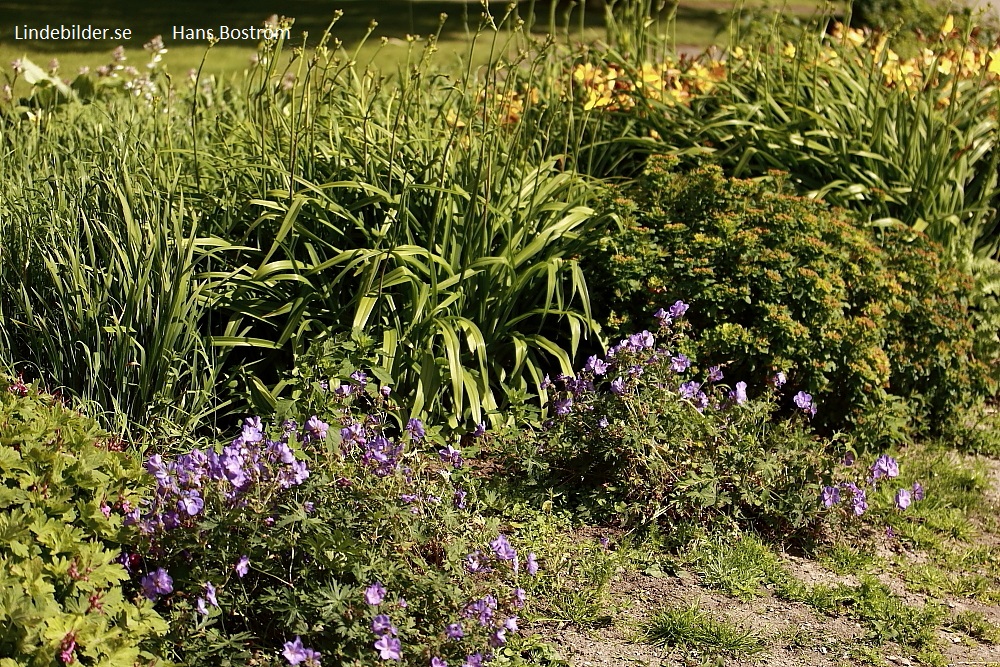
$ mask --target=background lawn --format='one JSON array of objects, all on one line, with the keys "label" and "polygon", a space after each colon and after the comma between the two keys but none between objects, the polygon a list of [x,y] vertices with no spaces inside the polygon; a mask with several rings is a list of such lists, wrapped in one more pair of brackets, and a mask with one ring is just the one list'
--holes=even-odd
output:
[{"label": "background lawn", "polygon": [[[406,60],[406,34],[427,35],[436,31],[442,13],[449,15],[441,34],[440,51],[457,56],[467,54],[469,37],[474,33],[482,13],[481,3],[458,0],[380,0],[376,2],[353,0],[295,0],[278,4],[264,0],[251,0],[239,4],[185,0],[168,3],[137,3],[130,0],[113,0],[91,5],[58,0],[40,3],[0,2],[0,62],[6,66],[13,59],[25,56],[45,68],[53,57],[59,59],[63,77],[72,77],[81,66],[96,67],[106,63],[117,42],[108,41],[72,42],[57,41],[41,42],[14,41],[14,26],[91,24],[96,27],[131,28],[134,38],[124,45],[132,55],[127,63],[141,68],[145,58],[139,55],[143,43],[160,34],[170,52],[165,61],[174,74],[200,66],[207,43],[171,40],[172,27],[205,28],[223,25],[243,27],[258,26],[269,16],[276,13],[294,17],[293,39],[315,41],[323,32],[338,8],[345,12],[332,33],[349,46],[363,38],[372,19],[378,22],[374,35],[389,38],[387,45],[373,39],[358,53],[361,63],[375,57],[380,65],[391,67]],[[675,17],[671,32],[680,51],[697,52],[711,45],[728,43],[734,8],[746,19],[755,10],[776,11],[807,17],[834,4],[811,0],[797,0],[793,3],[777,4],[756,0],[734,4],[725,0],[684,0],[677,5],[666,5],[663,18]],[[527,18],[534,8],[534,31],[545,34],[553,23],[565,37],[563,26],[570,25],[569,39],[591,42],[604,36],[602,10],[590,8],[582,12],[568,3],[522,2],[518,11]],[[248,41],[216,44],[205,59],[205,73],[220,75],[244,70],[257,45]],[[474,60],[486,62],[490,46],[482,42],[474,54]],[[490,2],[491,12],[502,17],[506,3]]]}]

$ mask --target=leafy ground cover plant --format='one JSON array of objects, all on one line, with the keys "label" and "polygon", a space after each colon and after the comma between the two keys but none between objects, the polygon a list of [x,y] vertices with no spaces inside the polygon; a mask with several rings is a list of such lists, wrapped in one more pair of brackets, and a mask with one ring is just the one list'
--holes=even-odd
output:
[{"label": "leafy ground cover plant", "polygon": [[0,564],[0,662],[7,667],[79,663],[125,667],[154,663],[158,658],[151,650],[155,635],[166,633],[167,625],[147,601],[129,596],[126,571],[119,562],[121,545],[128,543],[128,531],[123,528],[122,509],[137,504],[145,491],[139,464],[132,455],[122,452],[92,419],[67,408],[57,399],[19,381],[5,384],[0,396]]},{"label": "leafy ground cover plant", "polygon": [[688,173],[673,172],[674,160],[652,159],[641,180],[610,192],[608,203],[622,222],[585,259],[595,303],[603,303],[610,330],[632,330],[657,303],[682,299],[691,304],[696,333],[692,347],[703,367],[727,363],[727,373],[755,381],[784,370],[789,378],[782,402],[790,407],[797,391],[808,392],[825,407],[814,421],[826,429],[863,428],[868,445],[875,448],[882,437],[898,438],[908,416],[927,417],[927,426],[934,429],[989,392],[988,369],[976,357],[967,303],[969,279],[942,261],[935,246],[918,234],[890,226],[877,237],[855,226],[847,214],[811,200],[785,194],[762,183],[726,178],[717,166],[702,167]]},{"label": "leafy ground cover plant", "polygon": [[647,330],[630,336],[608,350],[607,357],[592,356],[575,376],[561,376],[549,384],[551,417],[541,429],[525,432],[515,431],[499,438],[499,447],[533,484],[568,493],[594,514],[627,522],[649,523],[660,517],[669,522],[691,522],[709,525],[726,520],[752,521],[763,529],[805,529],[815,518],[820,480],[829,462],[823,448],[805,424],[819,409],[812,396],[802,391],[795,398],[799,413],[791,419],[775,419],[774,389],[785,383],[785,373],[776,373],[767,389],[754,399],[746,381],[723,384],[727,373],[719,366],[697,365],[691,356],[690,325],[685,321],[688,305],[678,300],[669,310],[658,310],[657,334]]},{"label": "leafy ground cover plant", "polygon": [[143,537],[132,567],[133,581],[171,619],[171,633],[163,649],[187,665],[219,660],[224,663],[368,665],[382,661],[408,665],[481,665],[518,632],[518,615],[528,597],[519,582],[538,573],[535,554],[518,552],[496,522],[471,512],[477,493],[466,481],[462,451],[452,443],[427,456],[418,449],[429,437],[423,423],[411,418],[400,432],[386,416],[388,405],[380,388],[368,393],[365,373],[355,373],[352,380],[330,391],[338,407],[329,424],[314,416],[301,425],[287,420],[271,433],[259,419],[247,419],[238,438],[220,450],[195,450],[172,459],[152,454],[145,465],[157,484],[151,502],[134,510],[130,520]]}]

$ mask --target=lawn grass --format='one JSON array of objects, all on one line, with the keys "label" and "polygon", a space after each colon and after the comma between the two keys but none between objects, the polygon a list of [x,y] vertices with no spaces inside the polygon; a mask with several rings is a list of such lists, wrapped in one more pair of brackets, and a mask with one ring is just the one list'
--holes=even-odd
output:
[{"label": "lawn grass", "polygon": [[[454,0],[359,2],[344,0],[327,3],[285,3],[279,6],[258,1],[240,4],[240,8],[207,6],[189,0],[164,6],[154,3],[137,9],[126,2],[105,3],[99,15],[74,3],[56,1],[30,5],[0,1],[0,15],[6,19],[0,31],[0,67],[5,68],[12,60],[25,57],[45,68],[53,58],[58,59],[62,78],[71,78],[83,67],[94,69],[107,63],[118,42],[21,42],[12,40],[14,25],[26,25],[90,23],[96,26],[129,27],[134,31],[132,41],[122,44],[133,55],[128,63],[142,69],[141,46],[152,37],[161,35],[169,52],[164,61],[172,75],[179,76],[203,66],[203,75],[221,77],[242,73],[257,50],[251,42],[224,42],[209,49],[208,42],[174,40],[171,36],[172,26],[209,27],[223,24],[237,26],[259,25],[270,14],[283,13],[295,17],[291,41],[314,43],[333,19],[334,8],[344,9],[331,34],[347,45],[357,44],[366,33],[372,20],[378,21],[372,37],[359,51],[359,63],[371,63],[390,73],[407,60],[407,35],[425,36],[438,32],[441,14],[448,14],[438,42],[440,64],[460,58],[479,64],[488,62],[488,46],[482,43],[470,54],[470,38],[483,18],[481,5]],[[683,0],[673,11],[662,14],[662,26],[680,50],[689,52],[729,43],[736,11],[745,23],[756,12],[780,12],[806,18],[824,11],[844,12],[842,5],[816,0],[802,0],[778,4],[763,0],[732,3],[727,0]],[[589,43],[605,38],[602,12],[591,9],[583,13],[560,6],[553,11],[539,3],[532,20],[533,32],[540,37],[554,28],[567,41]],[[504,13],[504,3],[490,2],[491,11],[499,17]],[[517,10],[527,17],[526,2]]]}]

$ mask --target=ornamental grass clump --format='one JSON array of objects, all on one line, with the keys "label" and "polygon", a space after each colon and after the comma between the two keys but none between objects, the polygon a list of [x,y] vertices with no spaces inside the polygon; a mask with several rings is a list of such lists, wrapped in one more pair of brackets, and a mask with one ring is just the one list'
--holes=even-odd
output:
[{"label": "ornamental grass clump", "polygon": [[171,632],[162,649],[183,664],[209,664],[224,655],[235,662],[252,661],[265,665],[439,665],[483,664],[518,633],[518,615],[528,599],[520,582],[538,572],[534,554],[521,554],[496,522],[471,513],[478,493],[466,477],[466,464],[459,443],[446,443],[416,418],[401,426],[388,415],[398,410],[387,397],[392,391],[368,382],[368,373],[358,371],[337,386],[326,385],[326,412],[300,424],[288,418],[271,429],[258,418],[245,419],[238,437],[222,448],[192,451],[177,457],[149,456],[146,465],[154,490],[149,501],[131,514],[138,548],[125,558],[138,592],[153,601],[170,619]]},{"label": "ornamental grass clump", "polygon": [[808,423],[822,407],[803,391],[800,408],[788,418],[777,417],[777,392],[787,378],[782,370],[772,375],[765,387],[751,387],[722,364],[705,365],[695,356],[687,303],[677,301],[671,308],[658,310],[656,332],[645,330],[621,340],[602,357],[593,355],[575,376],[562,376],[546,383],[551,403],[551,417],[538,431],[518,432],[499,438],[510,465],[522,467],[529,484],[564,493],[584,511],[627,524],[661,519],[710,525],[731,520],[750,521],[760,530],[788,531],[808,528],[816,516],[819,482],[829,464],[825,444],[812,434]]}]

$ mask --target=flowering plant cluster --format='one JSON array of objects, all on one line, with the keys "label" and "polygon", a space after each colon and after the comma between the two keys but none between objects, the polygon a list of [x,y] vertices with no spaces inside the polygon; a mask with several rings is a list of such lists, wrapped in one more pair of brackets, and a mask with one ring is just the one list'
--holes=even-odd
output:
[{"label": "flowering plant cluster", "polygon": [[[940,90],[936,103],[941,107],[949,106],[953,96],[961,97],[960,86],[971,81],[995,83],[1000,77],[1000,49],[962,40],[950,15],[937,34],[924,39],[918,54],[906,59],[888,47],[889,33],[845,27],[842,23],[835,23],[824,41],[804,64],[836,65],[846,58],[858,65],[870,65],[876,81],[888,87],[898,87],[914,91],[924,88]],[[571,75],[577,99],[585,110],[619,111],[634,109],[640,97],[668,105],[689,105],[694,97],[710,95],[718,84],[727,80],[733,71],[757,67],[753,52],[735,45],[722,60],[713,51],[697,58],[666,58],[657,62],[646,62],[635,68],[612,62],[599,65],[580,63],[572,69]],[[800,50],[791,42],[786,42],[780,52],[789,61],[794,61]]]},{"label": "flowering plant cluster", "polygon": [[[869,510],[871,494],[882,484],[899,477],[899,465],[896,459],[886,454],[881,454],[868,469],[868,474],[862,479],[845,480],[835,484],[824,486],[820,495],[820,500],[823,506],[829,509],[842,503],[850,515],[861,516]],[[925,496],[924,488],[920,482],[915,482],[909,487],[898,487],[893,494],[895,508],[901,511],[905,510],[914,502],[923,500]],[[853,468],[855,460],[852,454],[843,461],[846,468]]]},{"label": "flowering plant cluster", "polygon": [[[439,628],[437,645],[431,652],[430,667],[446,667],[450,664],[463,667],[481,667],[492,660],[495,650],[506,645],[511,635],[518,633],[518,612],[525,607],[527,594],[516,582],[521,572],[518,553],[503,533],[489,542],[489,549],[477,549],[465,557],[465,570],[479,583],[496,578],[490,576],[500,572],[511,583],[504,594],[498,595],[493,592],[482,592],[493,588],[488,584],[483,587],[458,609],[458,613]],[[381,582],[375,581],[365,589],[364,598],[370,609],[370,628],[375,640],[372,647],[382,661],[402,661],[406,649],[393,616],[400,609],[407,609],[409,605],[401,596],[394,605],[383,604],[389,599],[389,592]],[[529,576],[537,576],[539,565],[532,552],[526,558],[524,570]]]},{"label": "flowering plant cluster", "polygon": [[657,311],[655,333],[647,330],[628,336],[609,349],[605,357],[591,356],[578,374],[544,381],[551,398],[551,416],[542,432],[527,439],[516,433],[507,445],[514,448],[512,465],[525,465],[529,478],[544,486],[556,480],[579,480],[575,491],[589,498],[597,512],[614,512],[620,520],[647,519],[651,515],[708,522],[723,515],[746,515],[765,521],[803,526],[815,514],[810,486],[818,483],[823,463],[822,445],[816,443],[807,426],[818,409],[813,397],[804,391],[795,396],[796,413],[789,419],[775,419],[777,392],[787,380],[784,370],[775,369],[767,383],[756,389],[740,378],[728,385],[723,365],[700,368],[691,354],[687,304],[680,301]]},{"label": "flowering plant cluster", "polygon": [[[32,85],[30,96],[36,101],[65,102],[74,99],[88,100],[99,95],[120,91],[140,100],[147,105],[153,105],[154,101],[161,102],[168,97],[169,79],[163,75],[163,56],[168,52],[161,37],[157,36],[142,46],[150,56],[145,63],[139,63],[139,67],[127,63],[129,58],[124,47],[119,45],[111,52],[111,61],[92,70],[87,66],[82,66],[75,72],[66,72],[57,58],[52,58],[44,70],[26,58],[18,58],[9,63],[12,74],[0,89],[0,102],[13,102],[14,86],[22,79]],[[61,94],[57,97],[51,97],[51,90],[56,90]]]},{"label": "flowering plant cluster", "polygon": [[[154,487],[149,501],[127,513],[141,542],[137,551],[121,560],[132,571],[138,595],[154,601],[171,619],[171,633],[163,648],[181,661],[196,664],[239,640],[238,659],[290,665],[368,665],[375,664],[476,666],[484,664],[518,632],[518,613],[528,600],[520,581],[538,571],[534,554],[519,554],[496,520],[470,516],[478,492],[469,478],[461,442],[447,442],[419,419],[397,420],[391,388],[361,370],[339,379],[316,380],[324,411],[300,425],[290,418],[270,427],[254,417],[242,423],[238,437],[218,450],[196,450],[174,457],[152,455],[145,464]],[[475,440],[485,433],[482,424],[466,437]],[[483,533],[496,536],[484,544]]]},{"label": "flowering plant cluster", "polygon": [[717,84],[725,79],[727,74],[725,63],[713,57],[691,58],[682,55],[679,59],[667,58],[661,61],[644,63],[634,71],[615,63],[598,66],[588,63],[577,64],[572,70],[571,75],[576,95],[585,110],[599,109],[605,111],[627,110],[636,106],[636,98],[640,96],[659,101],[669,106],[680,104],[689,104],[692,97],[710,94]]},{"label": "flowering plant cluster", "polygon": [[[278,492],[300,484],[310,475],[306,463],[298,459],[289,444],[289,438],[294,434],[296,426],[293,422],[286,422],[279,438],[275,440],[266,439],[260,417],[245,420],[240,435],[219,452],[196,449],[169,462],[157,453],[148,457],[145,468],[157,482],[151,499],[144,502],[144,508],[136,507],[127,514],[126,523],[137,524],[143,535],[151,535],[192,523],[204,509],[206,500],[217,500],[230,510],[252,499],[256,503],[266,503]],[[313,416],[294,439],[304,444],[325,438],[329,426]]]}]

